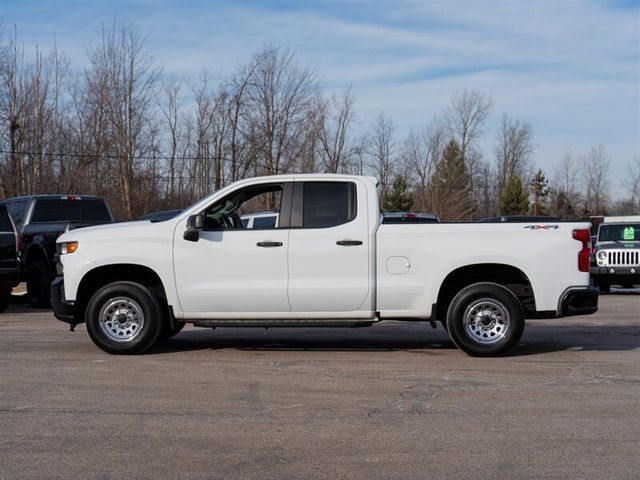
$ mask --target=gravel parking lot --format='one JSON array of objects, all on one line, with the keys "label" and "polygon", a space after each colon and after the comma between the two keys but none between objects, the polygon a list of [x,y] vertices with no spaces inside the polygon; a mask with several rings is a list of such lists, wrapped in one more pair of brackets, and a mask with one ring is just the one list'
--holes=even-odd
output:
[{"label": "gravel parking lot", "polygon": [[427,324],[386,323],[363,329],[228,329],[210,330],[187,328],[164,346],[140,357],[108,356],[93,345],[82,325],[72,334],[48,312],[16,304],[0,317],[0,478],[105,478],[350,478],[480,478],[637,479],[640,464],[640,293],[620,290],[600,299],[600,312],[594,316],[529,322],[520,346],[506,358],[473,359],[454,349],[443,329],[434,330]]}]

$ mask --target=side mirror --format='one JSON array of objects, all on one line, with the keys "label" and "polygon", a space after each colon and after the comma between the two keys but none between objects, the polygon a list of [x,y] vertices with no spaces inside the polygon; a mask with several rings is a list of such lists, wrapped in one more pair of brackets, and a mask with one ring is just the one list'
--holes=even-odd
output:
[{"label": "side mirror", "polygon": [[202,230],[204,227],[204,215],[202,214],[197,214],[195,215],[191,215],[187,220],[187,228],[191,229]]},{"label": "side mirror", "polygon": [[197,214],[189,217],[187,221],[187,229],[184,233],[183,238],[188,241],[197,242],[199,239],[199,233],[204,227],[204,214]]}]

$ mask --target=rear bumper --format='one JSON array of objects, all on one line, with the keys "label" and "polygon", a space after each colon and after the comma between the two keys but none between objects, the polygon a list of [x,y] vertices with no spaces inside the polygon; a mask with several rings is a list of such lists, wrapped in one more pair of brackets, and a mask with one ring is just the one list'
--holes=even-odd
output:
[{"label": "rear bumper", "polygon": [[62,276],[58,276],[53,281],[51,285],[51,303],[54,311],[54,315],[57,319],[74,326],[78,323],[75,319],[75,310],[73,302],[66,301],[64,290],[64,282]]},{"label": "rear bumper", "polygon": [[597,312],[598,308],[598,304],[599,288],[592,286],[587,287],[567,289],[561,298],[559,305],[558,316],[564,316],[587,315]]}]

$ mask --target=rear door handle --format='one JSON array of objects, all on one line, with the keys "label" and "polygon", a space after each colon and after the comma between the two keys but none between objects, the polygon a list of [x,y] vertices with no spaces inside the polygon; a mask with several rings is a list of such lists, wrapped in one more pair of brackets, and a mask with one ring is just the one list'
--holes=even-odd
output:
[{"label": "rear door handle", "polygon": [[258,242],[256,245],[259,247],[267,247],[265,248],[274,247],[279,247],[283,245],[283,243],[282,242],[270,241],[261,241],[263,242]]},{"label": "rear door handle", "polygon": [[339,240],[341,241],[337,241],[336,244],[342,246],[358,246],[363,244],[363,242],[362,241],[354,240]]}]

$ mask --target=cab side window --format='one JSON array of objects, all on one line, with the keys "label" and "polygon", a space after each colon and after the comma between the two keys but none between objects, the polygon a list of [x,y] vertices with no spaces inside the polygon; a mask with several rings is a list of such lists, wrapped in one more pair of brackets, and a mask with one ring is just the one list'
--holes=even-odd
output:
[{"label": "cab side window", "polygon": [[356,203],[356,185],[351,182],[305,182],[303,189],[302,228],[325,228],[337,226],[354,220],[357,214]]}]

